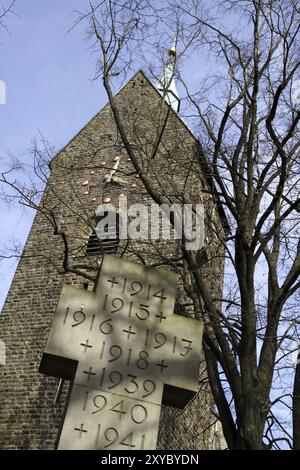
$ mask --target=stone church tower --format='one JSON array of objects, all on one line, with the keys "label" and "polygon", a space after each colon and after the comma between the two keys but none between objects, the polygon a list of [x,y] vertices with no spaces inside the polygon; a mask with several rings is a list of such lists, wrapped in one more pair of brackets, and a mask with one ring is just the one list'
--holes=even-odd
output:
[{"label": "stone church tower", "polygon": [[[112,239],[99,242],[95,234],[95,210],[100,204],[109,203],[118,208],[118,198],[127,196],[128,204],[143,203],[150,207],[152,200],[129,159],[119,135],[110,106],[106,105],[58,154],[50,163],[50,175],[0,318],[0,337],[6,348],[6,364],[0,366],[0,447],[4,449],[53,449],[61,422],[69,385],[66,381],[58,390],[58,380],[38,373],[41,358],[61,289],[63,284],[72,284],[92,291],[103,250],[140,263],[146,263],[161,269],[176,270],[180,276],[175,312],[187,316],[193,315],[192,297],[188,295],[191,281],[182,259],[178,240],[151,239],[137,240],[119,240],[117,229]],[[223,255],[218,243],[218,234],[226,229],[226,222],[218,201],[214,197],[211,182],[205,171],[205,161],[200,145],[176,112],[179,104],[175,88],[164,90],[164,83],[168,78],[168,68],[156,88],[141,71],[137,73],[114,98],[129,139],[156,189],[165,199],[180,203],[203,203],[205,210],[205,248],[199,265],[210,283],[216,299],[220,299],[223,274]],[[161,416],[158,449],[200,449],[219,448],[217,428],[212,399],[203,362],[200,373],[199,393],[183,411],[164,406]]]}]

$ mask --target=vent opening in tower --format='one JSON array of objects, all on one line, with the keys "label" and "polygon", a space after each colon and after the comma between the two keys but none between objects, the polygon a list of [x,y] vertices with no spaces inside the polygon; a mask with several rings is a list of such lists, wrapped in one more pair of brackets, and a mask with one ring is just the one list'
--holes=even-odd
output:
[{"label": "vent opening in tower", "polygon": [[96,216],[96,230],[93,230],[89,237],[86,247],[86,255],[98,255],[104,253],[108,253],[113,254],[117,253],[118,247],[119,246],[120,218],[118,214],[111,212],[106,212],[101,216]]}]

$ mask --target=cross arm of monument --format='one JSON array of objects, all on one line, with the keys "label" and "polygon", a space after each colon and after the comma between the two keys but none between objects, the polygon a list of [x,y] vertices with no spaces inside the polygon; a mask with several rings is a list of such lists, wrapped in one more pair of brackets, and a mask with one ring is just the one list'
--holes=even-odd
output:
[{"label": "cross arm of monument", "polygon": [[[108,402],[110,394],[136,401],[136,405],[146,409],[144,403],[153,408],[158,422],[159,414],[158,408],[162,403],[183,408],[198,390],[198,382],[202,335],[202,323],[198,321],[173,314],[176,289],[176,274],[150,269],[146,269],[141,265],[105,255],[96,292],[90,292],[70,286],[64,286],[60,298],[40,367],[40,372],[68,379],[74,380],[76,400],[86,390],[101,391],[102,400]],[[77,427],[78,432],[83,440],[83,432]],[[71,406],[75,411],[75,406],[71,399]]]}]

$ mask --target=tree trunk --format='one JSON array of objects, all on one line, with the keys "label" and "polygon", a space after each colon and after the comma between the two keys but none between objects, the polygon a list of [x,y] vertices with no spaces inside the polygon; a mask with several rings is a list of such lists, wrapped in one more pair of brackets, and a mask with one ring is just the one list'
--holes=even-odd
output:
[{"label": "tree trunk", "polygon": [[293,450],[300,450],[300,348],[299,348],[295,375],[293,395]]}]

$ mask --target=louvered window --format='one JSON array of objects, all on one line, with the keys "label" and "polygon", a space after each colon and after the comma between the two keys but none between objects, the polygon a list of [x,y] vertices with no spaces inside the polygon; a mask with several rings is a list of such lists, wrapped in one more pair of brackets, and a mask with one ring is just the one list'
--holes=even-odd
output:
[{"label": "louvered window", "polygon": [[[106,213],[101,217],[97,217],[97,236],[94,230],[89,237],[86,248],[86,255],[97,255],[103,252],[112,254],[117,252],[119,243],[119,223],[120,223],[118,214],[110,213]],[[100,221],[104,219],[106,219],[103,224],[99,224]]]}]

